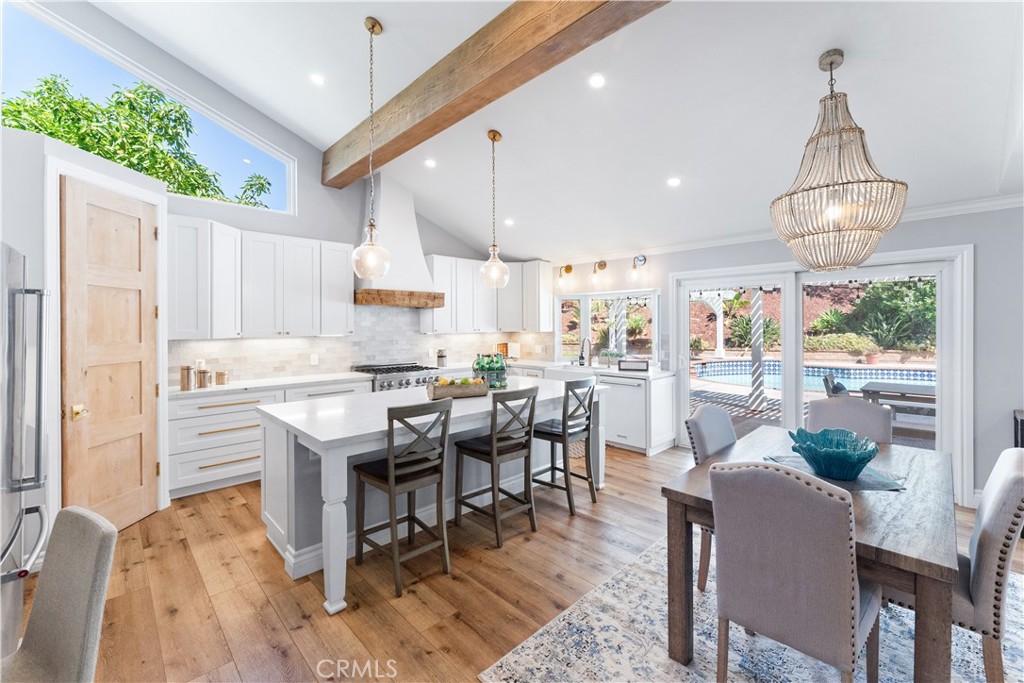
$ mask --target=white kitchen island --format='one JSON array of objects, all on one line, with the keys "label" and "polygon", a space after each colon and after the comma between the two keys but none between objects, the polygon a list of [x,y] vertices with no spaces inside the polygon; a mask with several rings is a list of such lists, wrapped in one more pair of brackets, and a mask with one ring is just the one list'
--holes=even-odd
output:
[{"label": "white kitchen island", "polygon": [[[258,407],[263,430],[262,517],[267,526],[269,539],[284,559],[285,569],[293,579],[324,569],[325,611],[333,614],[345,608],[346,559],[354,554],[354,532],[350,527],[346,503],[352,478],[352,463],[382,457],[387,446],[387,410],[391,407],[427,402],[425,387],[327,398]],[[490,426],[491,396],[454,400],[450,426],[451,440],[488,432]],[[537,386],[536,421],[561,417],[564,383],[556,380],[509,376],[509,390]],[[598,489],[604,486],[605,441],[601,420],[600,389],[596,392],[591,453]],[[445,490],[447,519],[451,519],[454,508],[454,453],[450,440]],[[548,443],[534,442],[534,468],[539,468],[549,461]],[[367,508],[367,527],[385,518],[386,507]],[[432,509],[424,509],[418,514],[429,523],[433,518]],[[514,487],[521,474],[502,483]],[[471,472],[467,471],[467,488],[472,488]]]}]

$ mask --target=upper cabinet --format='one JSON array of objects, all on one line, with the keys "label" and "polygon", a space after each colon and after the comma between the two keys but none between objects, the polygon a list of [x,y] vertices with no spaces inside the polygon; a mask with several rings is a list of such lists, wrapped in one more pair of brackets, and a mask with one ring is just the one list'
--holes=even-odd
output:
[{"label": "upper cabinet", "polygon": [[523,270],[522,290],[524,330],[528,332],[553,332],[554,325],[553,303],[554,299],[553,286],[553,273],[551,263],[544,261],[530,261],[522,264]]},{"label": "upper cabinet", "polygon": [[272,234],[244,231],[242,235],[242,331],[244,337],[270,337],[284,334],[283,316],[284,312],[283,292],[284,286],[284,237]]},{"label": "upper cabinet", "polygon": [[515,332],[524,331],[524,289],[523,285],[524,263],[508,263],[510,274],[509,282],[506,287],[496,290],[497,318],[497,326],[499,331],[506,332]]},{"label": "upper cabinet", "polygon": [[334,242],[320,242],[320,334],[324,336],[338,336],[354,334],[354,280],[351,262],[353,245]]},{"label": "upper cabinet", "polygon": [[428,254],[426,260],[433,279],[434,289],[445,294],[445,306],[438,309],[426,309],[421,314],[421,331],[427,333],[470,332],[551,332],[553,328],[552,270],[549,262],[537,261],[507,264],[510,269],[510,280],[505,288],[495,290],[486,286],[478,273],[483,261]]},{"label": "upper cabinet", "polygon": [[241,284],[242,262],[242,230],[215,222],[211,222],[210,297],[210,337],[214,339],[240,337],[242,333],[242,307]]},{"label": "upper cabinet", "polygon": [[241,230],[212,221],[173,215],[169,217],[170,234],[168,279],[170,311],[168,339],[216,339],[246,337],[345,335],[354,334],[354,278],[351,266],[352,245]]},{"label": "upper cabinet", "polygon": [[210,338],[210,272],[211,247],[210,238],[210,221],[182,216],[168,215],[168,295],[169,313],[168,338],[174,340]]}]

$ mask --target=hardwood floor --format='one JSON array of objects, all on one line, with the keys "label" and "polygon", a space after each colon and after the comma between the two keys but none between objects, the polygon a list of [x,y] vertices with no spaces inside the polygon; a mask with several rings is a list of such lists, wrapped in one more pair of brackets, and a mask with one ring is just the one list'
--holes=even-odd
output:
[{"label": "hardwood floor", "polygon": [[[539,531],[531,534],[525,514],[506,519],[504,547],[496,550],[488,521],[475,513],[465,515],[462,528],[451,527],[452,575],[443,575],[437,550],[403,564],[404,597],[394,598],[390,559],[377,552],[368,553],[362,567],[349,562],[348,609],[332,617],[323,612],[322,573],[293,582],[284,571],[282,560],[266,538],[259,508],[260,488],[256,482],[184,498],[120,532],[110,580],[96,681],[300,681],[388,678],[405,681],[468,681],[665,535],[665,507],[659,486],[693,463],[688,453],[676,449],[648,458],[609,447],[605,488],[594,505],[577,485],[577,517],[569,517],[563,492],[536,487]],[[973,522],[973,511],[958,508],[958,542],[965,551]],[[1024,545],[1018,546],[1013,571],[1024,571]],[[25,595],[30,608],[34,576]]]}]

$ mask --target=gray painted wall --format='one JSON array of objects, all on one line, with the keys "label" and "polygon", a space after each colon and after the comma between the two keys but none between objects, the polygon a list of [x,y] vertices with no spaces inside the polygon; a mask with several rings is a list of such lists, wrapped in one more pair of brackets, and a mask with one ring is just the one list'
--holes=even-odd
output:
[{"label": "gray painted wall", "polygon": [[[975,245],[974,424],[975,488],[982,488],[1002,449],[1012,446],[1012,410],[1024,407],[1024,310],[1021,297],[1024,285],[1024,209],[1017,208],[901,223],[883,239],[877,251],[884,252],[969,244]],[[631,265],[631,259],[609,260],[601,289],[607,291],[656,287],[662,290],[661,319],[661,341],[664,354],[668,353],[669,335],[673,333],[669,324],[669,276],[673,273],[719,268],[789,262],[793,260],[786,246],[776,239],[662,254],[650,255],[640,283],[629,283],[625,277]],[[592,263],[575,264],[574,287],[565,291],[588,291]]]}]

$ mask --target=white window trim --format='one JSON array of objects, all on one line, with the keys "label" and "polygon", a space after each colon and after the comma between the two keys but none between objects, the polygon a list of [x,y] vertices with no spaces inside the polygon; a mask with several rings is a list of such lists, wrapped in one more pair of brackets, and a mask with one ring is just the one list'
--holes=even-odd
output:
[{"label": "white window trim", "polygon": [[98,55],[158,89],[168,96],[208,118],[234,135],[255,146],[284,164],[286,173],[286,209],[263,208],[206,198],[167,192],[172,196],[242,207],[284,215],[297,215],[298,209],[297,174],[297,161],[295,157],[271,142],[242,126],[213,107],[200,100],[94,36],[64,19],[38,2],[33,0],[19,3],[17,7],[81,44]]},{"label": "white window trim", "polygon": [[562,355],[561,328],[561,310],[563,300],[580,300],[580,341],[582,345],[583,339],[590,336],[590,316],[583,311],[589,312],[591,300],[624,297],[632,297],[636,298],[651,297],[652,301],[652,344],[650,365],[657,368],[661,362],[660,316],[661,312],[660,307],[661,289],[643,289],[602,292],[564,293],[558,295],[555,302],[555,317],[554,334],[555,362],[575,361],[576,357],[568,358]]},{"label": "white window trim", "polygon": [[[887,273],[902,275],[934,274],[939,282],[940,309],[937,313],[937,349],[949,348],[951,353],[938,353],[940,376],[938,402],[944,416],[935,448],[951,452],[953,461],[955,501],[962,505],[975,506],[974,471],[974,245],[968,244],[913,250],[876,253],[861,268],[829,274],[828,278],[809,273],[793,262],[670,273],[669,303],[670,333],[670,367],[678,376],[677,440],[681,437],[682,415],[686,409],[689,386],[688,358],[689,316],[679,315],[681,301],[689,301],[689,289],[709,289],[727,283],[781,284],[783,300],[781,328],[783,356],[784,405],[783,425],[792,428],[802,424],[802,345],[787,340],[802,337],[802,312],[798,284],[820,280],[865,279],[859,272]],[[688,356],[681,362],[680,352],[685,348]],[[948,299],[941,294],[949,291]]]}]

